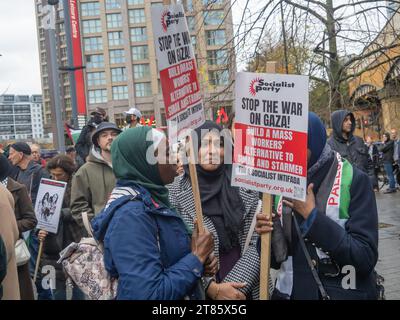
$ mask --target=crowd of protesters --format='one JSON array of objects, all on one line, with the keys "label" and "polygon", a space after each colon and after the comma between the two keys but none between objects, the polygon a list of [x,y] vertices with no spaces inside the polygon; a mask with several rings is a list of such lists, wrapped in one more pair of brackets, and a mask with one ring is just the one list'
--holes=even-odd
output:
[{"label": "crowd of protesters", "polygon": [[[375,267],[378,257],[378,216],[374,192],[378,190],[377,170],[382,163],[390,186],[384,193],[396,193],[395,167],[399,165],[400,143],[396,130],[384,134],[382,143],[378,145],[368,136],[365,141],[354,135],[355,119],[351,112],[340,110],[332,113],[332,133],[329,139],[322,121],[313,113],[309,112],[308,145],[307,197],[305,202],[275,197],[272,220],[260,214],[261,196],[259,192],[231,186],[235,117],[230,115],[228,130],[209,120],[194,131],[199,142],[194,151],[199,157],[195,167],[203,214],[204,230],[200,228],[196,216],[194,195],[191,183],[191,173],[187,164],[187,146],[183,140],[175,150],[174,156],[169,155],[170,146],[163,131],[140,125],[141,112],[134,107],[125,113],[127,126],[122,130],[108,120],[105,110],[97,108],[84,128],[75,146],[47,161],[42,159],[40,145],[15,142],[0,157],[0,295],[1,299],[46,300],[67,300],[66,274],[58,262],[61,250],[89,235],[81,213],[87,212],[94,238],[104,246],[104,265],[110,277],[119,281],[115,299],[171,299],[250,300],[259,299],[260,286],[265,286],[274,299],[377,299],[378,291]],[[43,177],[67,183],[62,205],[57,235],[38,228],[34,208],[40,182]],[[278,270],[276,280],[260,284],[260,234],[272,233],[271,268]],[[44,242],[39,269],[49,265],[55,268],[55,288],[43,288],[41,270],[34,284],[32,280],[40,242]],[[17,266],[14,246],[18,239],[26,239],[31,256],[29,263]],[[357,288],[342,288],[343,275],[342,269],[349,264],[355,268]],[[328,200],[341,167],[340,207],[333,207]],[[88,298],[75,283],[72,290],[72,299],[83,300]]]}]

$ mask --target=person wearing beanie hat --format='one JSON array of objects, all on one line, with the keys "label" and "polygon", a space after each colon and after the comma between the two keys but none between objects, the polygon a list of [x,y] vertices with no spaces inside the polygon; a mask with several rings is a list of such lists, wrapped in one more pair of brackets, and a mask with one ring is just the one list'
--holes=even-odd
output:
[{"label": "person wearing beanie hat", "polygon": [[[317,115],[310,111],[308,130],[308,164],[307,179],[309,183],[305,202],[289,199],[283,199],[282,220],[286,238],[283,240],[288,249],[287,260],[278,264],[274,259],[274,254],[271,255],[271,268],[279,269],[276,286],[271,299],[294,299],[309,300],[330,299],[337,300],[378,299],[375,267],[378,257],[378,222],[375,196],[367,175],[344,159],[326,143],[326,134],[324,125]],[[257,215],[256,231],[261,234],[271,232],[273,239],[275,226],[281,220],[274,220],[273,225],[262,215]],[[353,276],[347,289],[341,283],[348,282],[348,265],[352,268]]]},{"label": "person wearing beanie hat", "polygon": [[49,176],[47,172],[39,165],[33,161],[31,154],[32,154],[30,146],[24,142],[16,142],[10,146],[10,149],[8,158],[12,165],[18,167],[19,169],[18,173],[13,177],[16,181],[25,185],[31,198],[33,206],[35,203],[37,194],[41,178],[48,178]]},{"label": "person wearing beanie hat", "polygon": [[110,194],[115,185],[115,177],[112,170],[111,147],[114,140],[122,131],[113,123],[107,122],[101,122],[94,132],[92,138],[92,147],[86,163],[78,169],[72,180],[71,197],[71,213],[77,224],[83,228],[82,216],[81,213],[87,211],[89,218],[95,216],[104,206],[107,201]]}]

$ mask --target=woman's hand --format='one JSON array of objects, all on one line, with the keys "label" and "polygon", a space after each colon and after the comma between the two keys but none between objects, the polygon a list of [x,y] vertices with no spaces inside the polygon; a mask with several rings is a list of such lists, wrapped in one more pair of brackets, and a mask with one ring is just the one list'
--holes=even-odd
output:
[{"label": "woman's hand", "polygon": [[260,235],[265,233],[272,232],[273,230],[273,223],[269,216],[262,214],[257,214],[256,217],[256,224],[255,231]]},{"label": "woman's hand", "polygon": [[38,238],[40,242],[43,242],[44,241],[48,234],[48,232],[44,230],[40,230],[38,234]]},{"label": "woman's hand", "polygon": [[207,289],[207,294],[211,299],[216,300],[246,300],[246,296],[241,292],[238,289],[246,286],[246,283],[231,282],[223,283],[217,283],[213,281],[209,286],[208,291]]},{"label": "woman's hand", "polygon": [[307,192],[306,200],[305,202],[297,200],[293,200],[289,201],[287,200],[283,200],[284,204],[288,206],[297,212],[305,219],[307,219],[310,214],[315,207],[315,198],[313,190],[313,185],[312,183],[308,185]]},{"label": "woman's hand", "polygon": [[214,253],[211,253],[206,262],[204,268],[205,268],[204,273],[205,276],[210,277],[214,276],[217,273],[218,261]]},{"label": "woman's hand", "polygon": [[192,254],[198,257],[201,263],[204,265],[208,257],[213,253],[214,247],[214,243],[213,238],[211,234],[208,230],[204,229],[204,231],[200,232],[198,226],[197,222],[195,222],[193,231],[192,238],[191,246]]}]

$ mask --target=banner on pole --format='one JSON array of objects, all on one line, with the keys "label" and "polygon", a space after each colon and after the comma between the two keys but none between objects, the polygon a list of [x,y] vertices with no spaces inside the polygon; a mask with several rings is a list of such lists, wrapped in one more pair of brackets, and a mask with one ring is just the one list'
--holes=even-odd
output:
[{"label": "banner on pole", "polygon": [[191,42],[191,38],[184,13],[184,7],[180,4],[160,7],[156,6],[152,8],[152,21],[154,38],[164,102],[168,127],[168,132],[170,141],[175,141],[186,135],[186,129],[193,129],[203,124],[205,120],[204,109],[197,73],[197,69],[195,57]]},{"label": "banner on pole", "polygon": [[61,210],[62,209],[63,199],[66,188],[67,183],[48,179],[43,179],[42,177],[40,184],[37,196],[35,207],[35,212],[38,223],[37,225],[37,229],[45,230],[51,233],[58,233],[58,228]]},{"label": "banner on pole", "polygon": [[235,104],[235,141],[232,185],[304,201],[306,196],[307,170],[307,141],[308,119],[308,77],[296,75],[268,74],[238,72],[236,78],[235,91],[236,95]]}]

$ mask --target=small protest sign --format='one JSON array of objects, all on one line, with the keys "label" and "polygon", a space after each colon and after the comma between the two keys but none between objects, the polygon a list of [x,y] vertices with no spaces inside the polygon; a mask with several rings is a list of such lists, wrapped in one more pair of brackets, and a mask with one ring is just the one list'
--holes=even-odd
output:
[{"label": "small protest sign", "polygon": [[41,181],[38,192],[35,207],[35,212],[37,220],[38,220],[37,229],[45,230],[45,231],[56,234],[58,231],[59,222],[63,199],[67,184],[64,182],[47,179],[42,178]]}]

